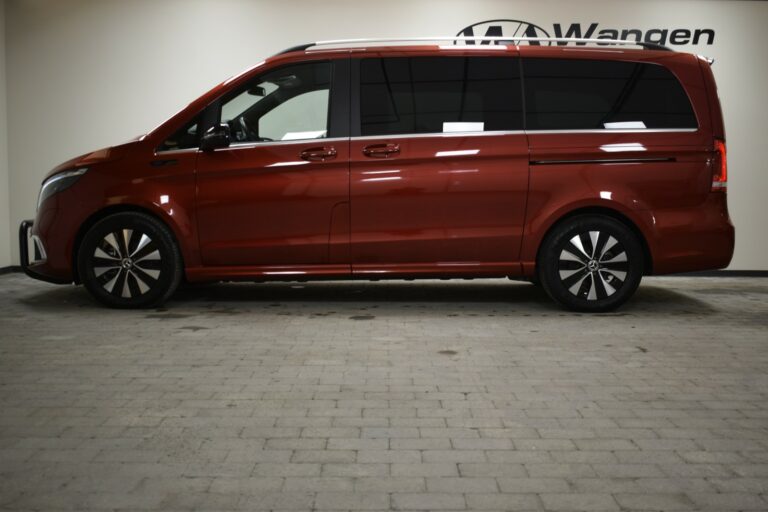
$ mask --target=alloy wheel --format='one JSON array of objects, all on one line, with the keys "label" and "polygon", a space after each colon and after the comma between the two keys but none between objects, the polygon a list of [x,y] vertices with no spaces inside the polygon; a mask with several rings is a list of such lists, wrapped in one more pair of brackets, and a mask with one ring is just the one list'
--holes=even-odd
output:
[{"label": "alloy wheel", "polygon": [[117,297],[129,299],[146,294],[157,284],[161,271],[162,256],[159,247],[148,234],[132,229],[122,229],[106,235],[97,245],[92,256],[91,262],[95,278],[105,291]]},{"label": "alloy wheel", "polygon": [[591,301],[601,300],[614,295],[623,285],[626,280],[629,269],[629,263],[627,252],[618,240],[613,236],[605,232],[594,230],[575,235],[565,244],[560,253],[558,263],[558,273],[563,286],[574,296]]}]

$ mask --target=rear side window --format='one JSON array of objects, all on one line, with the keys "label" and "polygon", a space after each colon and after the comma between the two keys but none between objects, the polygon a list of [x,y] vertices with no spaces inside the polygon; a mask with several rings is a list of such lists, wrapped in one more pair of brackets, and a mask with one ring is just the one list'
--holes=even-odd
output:
[{"label": "rear side window", "polygon": [[506,57],[398,57],[362,59],[360,65],[360,101],[361,135],[386,135],[428,133],[517,130],[523,130],[522,97],[518,59]]},{"label": "rear side window", "polygon": [[525,83],[526,127],[530,130],[651,128],[697,128],[697,121],[688,97],[680,83],[670,71],[660,65],[624,62],[568,59],[542,59],[528,58],[523,60]]}]

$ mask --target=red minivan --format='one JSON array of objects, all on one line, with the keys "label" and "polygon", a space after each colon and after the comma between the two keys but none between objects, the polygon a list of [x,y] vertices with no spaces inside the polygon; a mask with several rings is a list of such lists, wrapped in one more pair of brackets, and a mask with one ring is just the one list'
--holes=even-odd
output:
[{"label": "red minivan", "polygon": [[57,283],[82,283],[96,299],[111,307],[149,307],[167,300],[181,281],[501,277],[528,280],[541,285],[554,300],[575,311],[608,311],[627,301],[645,275],[723,268],[730,263],[735,237],[726,204],[726,150],[722,115],[710,63],[701,57],[632,41],[555,41],[491,41],[498,44],[456,44],[453,37],[446,45],[344,42],[315,43],[289,49],[222,83],[151,132],[134,141],[90,153],[61,164],[46,176],[39,196],[36,220],[21,223],[21,265],[31,277]]}]

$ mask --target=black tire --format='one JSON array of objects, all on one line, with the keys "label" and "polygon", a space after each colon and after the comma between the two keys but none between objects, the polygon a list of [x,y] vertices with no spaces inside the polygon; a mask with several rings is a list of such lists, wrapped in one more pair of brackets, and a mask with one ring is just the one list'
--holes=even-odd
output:
[{"label": "black tire", "polygon": [[99,221],[85,234],[78,250],[78,270],[80,278],[87,290],[101,303],[114,308],[146,308],[160,305],[171,296],[181,281],[183,268],[181,255],[172,233],[163,223],[149,215],[136,212],[125,212],[111,215]]},{"label": "black tire", "polygon": [[640,241],[633,230],[621,222],[610,217],[595,215],[584,215],[574,217],[556,226],[546,237],[540,249],[537,265],[538,273],[542,286],[551,298],[568,309],[585,312],[603,312],[613,310],[625,303],[635,292],[642,278],[644,266],[644,252]]}]

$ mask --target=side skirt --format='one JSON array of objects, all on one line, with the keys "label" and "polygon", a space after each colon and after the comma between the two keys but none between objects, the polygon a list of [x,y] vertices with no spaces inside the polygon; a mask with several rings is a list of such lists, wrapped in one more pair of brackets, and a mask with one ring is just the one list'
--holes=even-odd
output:
[{"label": "side skirt", "polygon": [[396,264],[386,265],[376,264],[354,265],[268,266],[206,267],[193,267],[185,269],[188,282],[196,282],[229,280],[236,281],[295,281],[341,279],[375,280],[384,279],[453,279],[522,277],[521,264],[514,262],[480,263],[474,262],[451,262],[432,264]]}]

